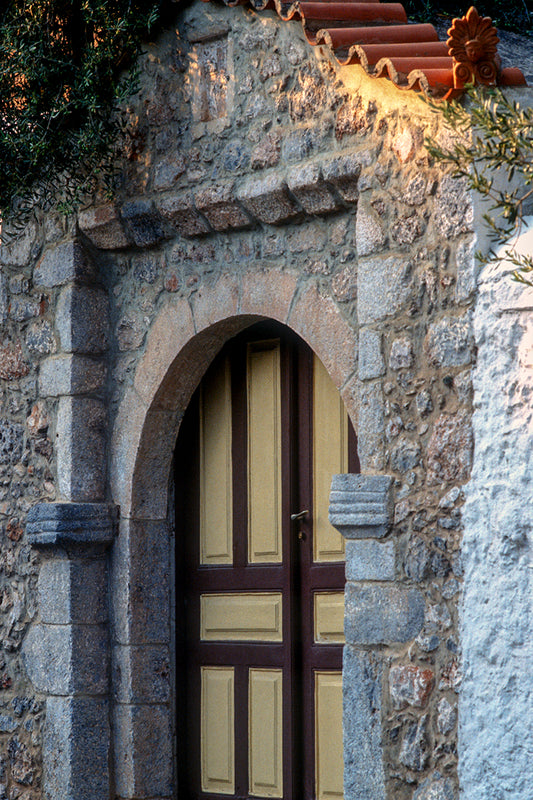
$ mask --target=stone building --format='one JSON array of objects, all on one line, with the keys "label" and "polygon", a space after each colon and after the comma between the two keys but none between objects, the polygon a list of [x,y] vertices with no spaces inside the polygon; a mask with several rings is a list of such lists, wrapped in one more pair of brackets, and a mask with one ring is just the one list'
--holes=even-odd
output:
[{"label": "stone building", "polygon": [[[141,91],[130,103],[136,133],[124,158],[116,203],[98,196],[74,218],[37,216],[17,241],[1,248],[0,577],[0,797],[12,800],[168,800],[189,797],[309,797],[360,800],[527,800],[533,784],[531,605],[533,290],[511,282],[506,266],[479,268],[473,252],[486,244],[477,199],[426,154],[425,137],[445,142],[450,135],[422,95],[460,90],[463,78],[428,27],[407,44],[423,48],[407,67],[381,32],[386,61],[342,43],[340,31],[354,26],[354,4],[313,4],[264,10],[193,2],[145,49]],[[498,73],[515,98],[530,105],[532,96],[517,70]],[[412,33],[397,9],[387,23]]]}]

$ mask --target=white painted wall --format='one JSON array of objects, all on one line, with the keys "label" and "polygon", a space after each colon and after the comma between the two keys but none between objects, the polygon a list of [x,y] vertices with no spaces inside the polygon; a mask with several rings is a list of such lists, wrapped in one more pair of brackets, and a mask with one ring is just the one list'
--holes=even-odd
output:
[{"label": "white painted wall", "polygon": [[[475,448],[472,477],[466,489],[464,548],[464,592],[462,614],[463,679],[460,699],[459,744],[459,771],[462,800],[526,800],[533,797],[533,590],[532,567],[533,531],[533,289],[511,281],[511,264],[487,265],[479,275],[479,291],[474,314],[474,330],[478,352],[474,378],[474,424]],[[533,253],[533,217],[515,245],[519,251]]]}]

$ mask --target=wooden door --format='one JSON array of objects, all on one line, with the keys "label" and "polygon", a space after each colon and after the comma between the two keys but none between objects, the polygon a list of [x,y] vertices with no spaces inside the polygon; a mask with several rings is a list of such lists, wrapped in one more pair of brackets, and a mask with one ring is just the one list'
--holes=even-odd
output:
[{"label": "wooden door", "polygon": [[179,797],[212,800],[224,798],[342,799],[342,678],[344,549],[342,537],[328,524],[327,515],[331,474],[357,470],[355,438],[340,397],[319,360],[302,341],[282,326],[260,323],[227,344],[206,375],[183,421],[176,451],[177,612],[178,694],[177,698]]}]

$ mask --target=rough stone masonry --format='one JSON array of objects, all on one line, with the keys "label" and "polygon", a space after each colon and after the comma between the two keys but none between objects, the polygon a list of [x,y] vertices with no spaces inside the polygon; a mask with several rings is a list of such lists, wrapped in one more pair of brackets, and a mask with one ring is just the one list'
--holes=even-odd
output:
[{"label": "rough stone masonry", "polygon": [[[490,273],[479,282],[474,253],[481,220],[463,185],[430,160],[423,139],[446,137],[439,118],[418,97],[335,65],[318,48],[309,48],[299,25],[281,22],[275,14],[194,2],[140,57],[141,91],[128,102],[134,133],[122,156],[116,201],[97,195],[73,218],[40,213],[19,239],[1,248],[0,445],[0,800],[169,800],[176,797],[171,594],[172,533],[167,512],[171,456],[179,422],[203,371],[226,339],[261,316],[273,317],[299,333],[319,355],[340,391],[357,432],[362,476],[338,476],[332,492],[332,520],[347,537],[346,649],[344,666],[345,800],[524,800],[530,784],[530,682],[524,686],[528,649],[526,627],[515,622],[528,606],[531,525],[522,510],[529,491],[527,421],[531,364],[527,342],[532,296],[523,288],[499,308],[497,297],[505,279]],[[459,746],[457,739],[462,640],[468,644]],[[491,626],[479,626],[481,595],[491,609]],[[517,637],[501,637],[501,610]],[[501,535],[489,541],[488,517],[497,519]],[[475,457],[474,461],[472,371],[479,353],[475,374]],[[518,479],[512,491],[505,482],[511,463]],[[461,621],[458,613],[464,574],[468,578]],[[370,520],[357,510],[368,501],[373,508]],[[511,420],[502,436],[494,432],[503,418]],[[492,686],[506,699],[498,712]]]}]

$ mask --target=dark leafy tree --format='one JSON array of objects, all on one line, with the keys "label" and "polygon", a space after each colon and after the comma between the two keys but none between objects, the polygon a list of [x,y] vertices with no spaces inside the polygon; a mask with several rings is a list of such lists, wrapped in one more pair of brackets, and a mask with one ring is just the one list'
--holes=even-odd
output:
[{"label": "dark leafy tree", "polygon": [[119,101],[134,91],[138,79],[134,66],[141,45],[142,37],[156,21],[160,8],[160,2],[140,0],[4,0],[0,15],[0,212],[4,219],[12,219],[15,226],[22,225],[35,205],[58,205],[66,211],[74,205],[83,193],[92,189],[98,182],[110,185],[113,171],[113,159],[124,131],[125,117],[117,110]]},{"label": "dark leafy tree", "polygon": [[[477,0],[474,4],[480,15],[491,17],[496,27],[521,33],[533,33],[533,11],[530,0]],[[407,12],[412,17],[423,21],[434,22],[439,18],[462,17],[469,6],[460,0],[419,0],[405,0],[404,4]]]}]

